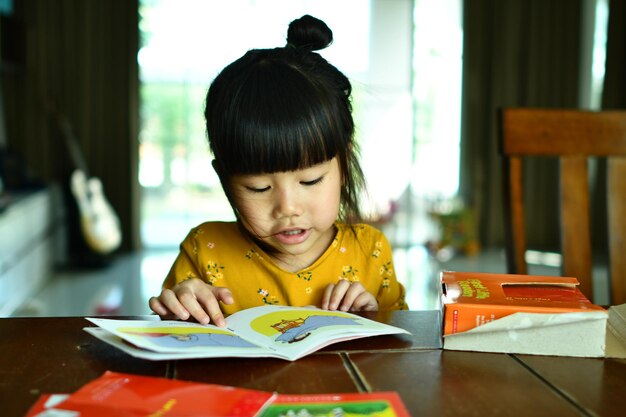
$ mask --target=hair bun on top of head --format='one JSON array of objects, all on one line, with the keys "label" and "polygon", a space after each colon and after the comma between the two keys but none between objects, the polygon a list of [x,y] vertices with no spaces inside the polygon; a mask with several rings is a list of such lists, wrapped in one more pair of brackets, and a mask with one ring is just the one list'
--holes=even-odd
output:
[{"label": "hair bun on top of head", "polygon": [[320,50],[325,48],[331,44],[333,40],[333,35],[331,29],[321,20],[309,15],[305,15],[300,18],[295,20],[290,23],[287,34],[287,45],[298,48],[306,48],[312,51]]}]

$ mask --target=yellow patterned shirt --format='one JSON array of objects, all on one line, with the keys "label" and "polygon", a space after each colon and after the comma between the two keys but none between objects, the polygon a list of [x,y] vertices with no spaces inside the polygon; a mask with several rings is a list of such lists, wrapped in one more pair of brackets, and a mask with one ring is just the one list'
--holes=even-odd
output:
[{"label": "yellow patterned shirt", "polygon": [[221,306],[223,311],[227,315],[243,309],[266,304],[298,306],[316,305],[320,307],[324,289],[331,283],[335,284],[341,278],[354,282],[358,281],[377,299],[380,310],[406,309],[404,288],[397,280],[394,272],[390,245],[382,232],[368,225],[361,224],[353,225],[356,237],[348,224],[336,223],[337,233],[330,246],[311,266],[294,273],[286,271],[275,264],[269,255],[243,233],[236,222],[206,222],[192,229],[180,246],[180,252],[163,284],[163,288],[170,288],[180,282],[190,278],[199,278],[214,286],[230,288],[235,304]]}]

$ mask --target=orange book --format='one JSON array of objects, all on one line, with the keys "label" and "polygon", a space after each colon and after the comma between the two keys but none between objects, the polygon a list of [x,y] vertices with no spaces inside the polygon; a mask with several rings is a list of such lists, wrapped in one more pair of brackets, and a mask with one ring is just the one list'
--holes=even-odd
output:
[{"label": "orange book", "polygon": [[517,312],[538,313],[557,313],[595,311],[605,309],[590,302],[578,288],[579,283],[576,278],[568,277],[542,276],[444,271],[440,274],[442,287],[442,302],[444,310],[444,335],[463,332]]}]

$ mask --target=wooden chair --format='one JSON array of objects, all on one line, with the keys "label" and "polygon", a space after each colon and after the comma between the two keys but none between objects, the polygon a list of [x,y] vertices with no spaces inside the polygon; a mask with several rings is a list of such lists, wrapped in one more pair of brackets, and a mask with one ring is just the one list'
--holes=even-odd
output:
[{"label": "wooden chair", "polygon": [[504,108],[498,114],[500,152],[503,158],[503,177],[507,268],[510,273],[527,274],[527,265],[525,260],[526,242],[524,223],[524,210],[522,172],[522,158],[540,156],[559,157],[560,238],[563,261],[562,275],[579,278],[581,291],[593,301],[592,280],[592,253],[591,246],[588,174],[588,157],[607,157],[607,190],[610,304],[626,303],[626,111],[599,111],[517,108]]}]

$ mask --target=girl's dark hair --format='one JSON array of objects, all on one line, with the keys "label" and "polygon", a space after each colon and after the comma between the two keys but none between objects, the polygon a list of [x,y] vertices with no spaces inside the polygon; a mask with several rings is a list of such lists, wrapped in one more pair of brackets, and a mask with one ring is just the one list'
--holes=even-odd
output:
[{"label": "girl's dark hair", "polygon": [[364,185],[363,173],[358,161],[358,148],[354,140],[354,127],[351,102],[351,84],[345,75],[314,51],[327,47],[333,41],[332,32],[324,22],[307,14],[291,22],[288,29],[286,47],[251,50],[222,70],[212,83],[206,97],[205,119],[210,147],[215,158],[214,165],[226,194],[232,203],[229,183],[232,175],[283,172],[305,168],[337,157],[341,169],[343,182],[339,218],[344,221],[360,219],[358,196]]}]

